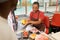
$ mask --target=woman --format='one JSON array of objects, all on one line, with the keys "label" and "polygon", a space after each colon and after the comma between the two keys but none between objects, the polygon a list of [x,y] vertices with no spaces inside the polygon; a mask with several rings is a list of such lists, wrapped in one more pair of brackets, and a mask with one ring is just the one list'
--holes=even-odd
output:
[{"label": "woman", "polygon": [[44,31],[45,27],[43,20],[44,20],[44,13],[40,11],[39,10],[39,3],[38,2],[34,2],[32,6],[34,8],[32,8],[33,10],[30,14],[30,18],[26,21],[29,21],[25,24],[27,25],[28,24],[33,24],[31,25],[35,27],[39,30],[42,31]]}]

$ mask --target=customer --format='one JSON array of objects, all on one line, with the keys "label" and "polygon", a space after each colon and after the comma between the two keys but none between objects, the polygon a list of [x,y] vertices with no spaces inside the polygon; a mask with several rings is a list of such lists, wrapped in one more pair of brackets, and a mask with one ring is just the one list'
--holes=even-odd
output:
[{"label": "customer", "polygon": [[[6,18],[7,18],[9,12],[11,11],[12,7],[13,6],[17,6],[16,5],[16,0],[0,0],[0,40],[17,40],[15,33],[14,33],[8,25]],[[14,4],[15,4],[15,5],[14,5]]]}]

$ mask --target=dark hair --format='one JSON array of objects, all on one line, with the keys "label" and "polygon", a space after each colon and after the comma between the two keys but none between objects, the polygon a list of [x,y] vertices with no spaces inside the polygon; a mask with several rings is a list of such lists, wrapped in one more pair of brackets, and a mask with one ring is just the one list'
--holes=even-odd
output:
[{"label": "dark hair", "polygon": [[1,16],[7,19],[7,17],[10,11],[14,9],[15,11],[18,0],[9,0],[7,1],[6,1],[2,3],[0,3],[0,16]]},{"label": "dark hair", "polygon": [[34,2],[33,5],[36,4],[38,5],[39,8],[39,3],[38,2]]}]

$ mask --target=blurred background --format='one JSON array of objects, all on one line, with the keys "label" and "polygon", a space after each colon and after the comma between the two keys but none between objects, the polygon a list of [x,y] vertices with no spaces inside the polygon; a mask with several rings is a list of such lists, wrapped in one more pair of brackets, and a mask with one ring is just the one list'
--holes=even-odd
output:
[{"label": "blurred background", "polygon": [[[15,11],[15,15],[20,15],[25,14],[29,16],[29,15],[32,10],[32,5],[34,1],[35,3],[35,1],[39,2],[40,5],[39,10],[43,11],[44,13],[45,11],[45,15],[50,16],[52,16],[56,10],[56,4],[57,0],[18,0],[17,6],[17,10]],[[59,11],[60,7],[59,8],[60,0],[58,0],[58,7],[57,11]]]}]

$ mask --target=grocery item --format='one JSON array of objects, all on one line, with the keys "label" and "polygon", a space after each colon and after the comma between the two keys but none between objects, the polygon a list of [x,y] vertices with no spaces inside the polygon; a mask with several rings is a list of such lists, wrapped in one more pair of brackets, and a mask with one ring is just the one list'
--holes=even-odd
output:
[{"label": "grocery item", "polygon": [[27,21],[25,20],[27,19],[23,19],[22,21],[21,19],[21,23],[24,25],[25,25]]},{"label": "grocery item", "polygon": [[23,37],[28,37],[28,32],[26,31],[23,32]]},{"label": "grocery item", "polygon": [[43,34],[39,34],[41,35],[36,36],[35,40],[49,40],[49,38]]},{"label": "grocery item", "polygon": [[32,33],[36,33],[40,31],[34,27],[30,30]]},{"label": "grocery item", "polygon": [[16,19],[18,19],[18,16],[15,16]]},{"label": "grocery item", "polygon": [[30,37],[31,39],[35,39],[36,35],[35,33],[31,34]]}]

